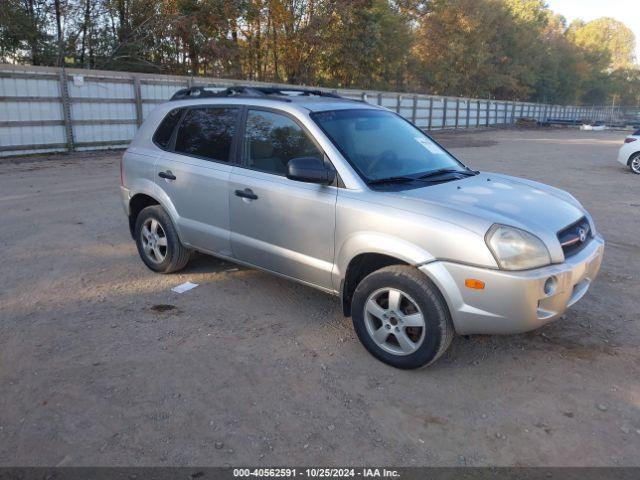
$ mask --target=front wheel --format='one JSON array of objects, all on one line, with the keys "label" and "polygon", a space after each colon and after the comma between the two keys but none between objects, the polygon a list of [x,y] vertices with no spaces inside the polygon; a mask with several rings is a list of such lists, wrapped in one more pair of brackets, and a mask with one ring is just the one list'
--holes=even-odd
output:
[{"label": "front wheel", "polygon": [[155,272],[164,273],[171,273],[182,269],[188,263],[191,251],[181,244],[176,230],[169,216],[160,205],[145,207],[139,214],[136,220],[135,231],[135,238],[139,254],[146,266]]},{"label": "front wheel", "polygon": [[454,335],[454,330],[446,302],[437,288],[427,277],[413,267],[396,265],[375,271],[363,279],[354,292],[352,307],[354,328],[361,342],[370,353],[380,360],[394,367],[404,369],[414,369],[432,364],[446,351]]},{"label": "front wheel", "polygon": [[630,168],[631,171],[635,174],[640,174],[640,152],[637,152],[630,157],[628,164]]}]

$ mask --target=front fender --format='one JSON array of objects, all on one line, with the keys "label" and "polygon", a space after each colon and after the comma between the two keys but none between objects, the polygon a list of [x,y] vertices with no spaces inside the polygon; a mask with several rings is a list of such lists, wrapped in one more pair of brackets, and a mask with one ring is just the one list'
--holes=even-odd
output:
[{"label": "front fender", "polygon": [[337,259],[334,272],[334,285],[340,285],[346,274],[348,266],[352,259],[361,254],[370,253],[376,253],[394,257],[411,265],[419,265],[434,260],[434,256],[424,249],[412,243],[392,235],[376,232],[358,232],[348,237],[339,248],[336,257]]}]

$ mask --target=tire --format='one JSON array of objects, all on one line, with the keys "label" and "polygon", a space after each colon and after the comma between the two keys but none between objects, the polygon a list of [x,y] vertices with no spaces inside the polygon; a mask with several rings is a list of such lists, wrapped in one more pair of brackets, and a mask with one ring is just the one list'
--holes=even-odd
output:
[{"label": "tire", "polygon": [[159,273],[171,273],[184,269],[190,258],[191,251],[182,245],[178,237],[177,232],[169,216],[161,206],[155,205],[144,208],[137,216],[134,233],[139,255],[148,268]]},{"label": "tire", "polygon": [[[454,329],[446,302],[437,288],[426,276],[413,267],[402,265],[395,265],[380,269],[370,274],[361,281],[354,293],[352,305],[353,322],[355,331],[365,348],[375,357],[383,362],[400,369],[413,369],[427,366],[435,362],[448,348],[454,335]],[[421,317],[423,326],[419,326]]]},{"label": "tire", "polygon": [[632,173],[636,174],[640,174],[640,152],[636,152],[629,158],[628,165]]}]

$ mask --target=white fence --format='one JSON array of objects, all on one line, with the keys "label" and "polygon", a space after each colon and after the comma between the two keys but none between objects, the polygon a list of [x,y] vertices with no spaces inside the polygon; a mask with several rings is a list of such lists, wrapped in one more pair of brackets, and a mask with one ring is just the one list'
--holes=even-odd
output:
[{"label": "white fence", "polygon": [[[135,134],[136,129],[156,105],[167,100],[177,89],[195,85],[229,86],[236,84],[271,85],[266,83],[119,72],[25,66],[0,65],[0,157],[38,153],[125,147]],[[449,128],[469,128],[513,125],[518,118],[527,117],[542,121],[549,119],[576,120],[580,119],[603,120],[611,117],[611,108],[566,106],[494,100],[435,96],[419,94],[339,89],[334,91],[347,98],[362,100],[392,109],[426,130]]]}]

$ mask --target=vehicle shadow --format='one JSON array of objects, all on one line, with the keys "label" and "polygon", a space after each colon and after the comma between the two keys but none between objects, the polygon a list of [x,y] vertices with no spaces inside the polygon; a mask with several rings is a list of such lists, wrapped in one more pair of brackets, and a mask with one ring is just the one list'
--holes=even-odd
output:
[{"label": "vehicle shadow", "polygon": [[250,270],[247,267],[209,255],[194,252],[188,264],[181,273],[219,273],[227,271],[237,271]]}]

